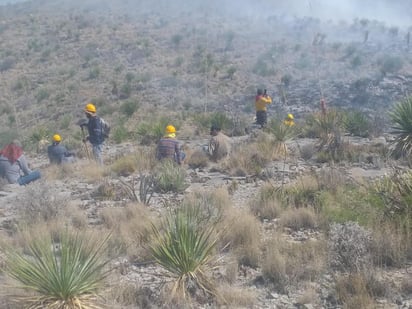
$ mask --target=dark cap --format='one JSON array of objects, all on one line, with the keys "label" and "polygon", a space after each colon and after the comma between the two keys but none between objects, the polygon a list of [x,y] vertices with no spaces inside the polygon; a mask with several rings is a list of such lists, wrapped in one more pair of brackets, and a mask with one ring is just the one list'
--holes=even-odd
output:
[{"label": "dark cap", "polygon": [[210,129],[210,131],[219,131],[222,129],[217,125],[213,124]]}]

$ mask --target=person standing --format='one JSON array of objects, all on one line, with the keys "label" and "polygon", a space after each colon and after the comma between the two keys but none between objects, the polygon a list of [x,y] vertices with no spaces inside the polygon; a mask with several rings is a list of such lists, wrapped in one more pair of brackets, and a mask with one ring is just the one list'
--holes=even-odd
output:
[{"label": "person standing", "polygon": [[88,103],[85,107],[84,111],[88,121],[86,124],[81,124],[81,127],[86,126],[88,131],[88,135],[84,138],[83,142],[89,141],[92,146],[92,151],[95,159],[98,164],[103,165],[103,160],[102,156],[103,148],[103,144],[105,140],[104,127],[105,123],[103,122],[101,118],[96,115],[96,108],[94,104]]},{"label": "person standing", "polygon": [[32,171],[29,167],[25,156],[21,147],[21,145],[18,141],[14,141],[6,146],[0,151],[0,173],[1,177],[5,178],[10,184],[16,184],[25,185],[42,177],[39,171]]},{"label": "person standing", "polygon": [[226,135],[222,133],[220,127],[216,125],[212,125],[210,131],[211,138],[210,138],[207,151],[209,156],[211,160],[216,162],[217,161],[222,159],[228,156],[230,152],[231,148],[231,139]]},{"label": "person standing", "polygon": [[47,153],[51,164],[71,163],[75,161],[75,158],[73,153],[69,152],[65,146],[61,145],[61,136],[57,134],[55,134],[52,139],[52,144],[48,146]]},{"label": "person standing", "polygon": [[172,125],[168,125],[165,130],[165,135],[159,140],[156,151],[156,158],[159,160],[168,159],[172,160],[181,166],[185,157],[185,153],[181,152],[179,143],[176,137],[176,128]]},{"label": "person standing", "polygon": [[267,105],[272,103],[272,99],[268,94],[267,96],[266,90],[262,91],[262,89],[257,89],[257,94],[255,98],[256,119],[256,123],[261,126],[262,129],[266,124],[267,122]]}]

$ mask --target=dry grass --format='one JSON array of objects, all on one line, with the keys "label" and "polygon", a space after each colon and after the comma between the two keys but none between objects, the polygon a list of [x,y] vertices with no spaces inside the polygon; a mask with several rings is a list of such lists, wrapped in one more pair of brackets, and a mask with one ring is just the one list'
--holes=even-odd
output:
[{"label": "dry grass", "polygon": [[222,300],[222,305],[228,306],[228,308],[251,308],[255,306],[257,302],[257,292],[249,288],[244,288],[236,287],[226,284],[222,284],[224,285],[219,285],[218,289],[220,293]]},{"label": "dry grass", "polygon": [[367,278],[361,273],[354,273],[349,275],[341,275],[336,278],[336,291],[337,297],[340,302],[343,306],[343,308],[350,309],[357,309],[362,308],[369,309],[376,308],[376,305],[374,301],[372,296],[368,290]]},{"label": "dry grass", "polygon": [[283,240],[280,235],[274,235],[267,243],[265,247],[266,251],[262,263],[262,272],[265,278],[272,282],[279,291],[284,292],[290,287],[297,286],[306,281],[314,282],[326,269],[325,243],[319,241],[309,241],[298,243]]},{"label": "dry grass", "polygon": [[318,294],[316,288],[313,283],[310,282],[306,284],[303,292],[297,299],[297,303],[302,304],[310,304],[315,307],[321,306],[320,305],[320,299]]},{"label": "dry grass", "polygon": [[96,182],[102,178],[104,177],[104,176],[107,172],[105,167],[103,166],[98,165],[96,162],[92,161],[82,161],[80,162],[79,163],[79,170],[76,170],[74,174],[75,174],[74,177],[81,179],[87,182],[88,183],[92,183]]},{"label": "dry grass", "polygon": [[130,260],[139,260],[147,258],[147,253],[144,245],[150,237],[151,230],[150,226],[151,218],[149,212],[145,206],[136,202],[135,204],[129,204],[124,207],[103,208],[99,215],[105,227],[113,232],[110,242],[110,254],[116,256],[120,254],[126,254]]},{"label": "dry grass", "polygon": [[276,149],[274,146],[273,140],[266,134],[262,132],[256,140],[248,141],[249,142],[234,145],[230,157],[224,162],[222,162],[223,168],[231,173],[231,174],[240,176],[249,175],[258,175],[268,163],[276,158]]},{"label": "dry grass", "polygon": [[372,236],[371,252],[374,264],[381,267],[385,266],[394,267],[401,267],[407,259],[407,252],[408,242],[405,235],[399,230],[395,227],[388,224],[381,224],[373,229]]},{"label": "dry grass", "polygon": [[319,220],[317,215],[313,209],[309,208],[293,208],[287,210],[282,213],[280,217],[279,222],[281,226],[289,228],[296,231],[303,229],[316,229]]},{"label": "dry grass", "polygon": [[265,184],[259,191],[258,195],[254,200],[250,202],[250,209],[252,213],[261,219],[266,219],[271,220],[278,217],[282,211],[281,204],[277,197],[276,188],[269,184]]},{"label": "dry grass", "polygon": [[42,171],[42,178],[44,178],[48,181],[53,181],[58,179],[62,180],[63,179],[71,178],[74,176],[75,172],[79,167],[80,166],[76,163],[73,163],[69,164],[64,164],[58,165],[52,164],[54,165],[49,165],[47,168]]},{"label": "dry grass", "polygon": [[207,154],[204,151],[200,150],[196,150],[191,154],[189,158],[184,161],[192,168],[203,168],[207,167],[209,163],[209,159]]},{"label": "dry grass", "polygon": [[139,308],[155,308],[155,305],[153,303],[153,296],[151,290],[148,288],[141,287],[131,282],[125,282],[112,285],[105,296],[109,301],[105,304],[110,308],[114,309]]},{"label": "dry grass", "polygon": [[232,251],[237,258],[239,264],[255,267],[258,265],[260,254],[260,245],[261,241],[260,228],[260,222],[250,213],[246,211],[233,208],[226,212],[226,216],[222,224],[225,229],[225,233],[223,233],[221,241],[222,246],[229,245],[230,250]]},{"label": "dry grass", "polygon": [[71,226],[75,229],[82,230],[87,228],[88,226],[88,220],[87,213],[78,207],[77,205],[68,203],[70,204],[65,209],[64,215],[67,220],[70,220]]},{"label": "dry grass", "polygon": [[43,181],[38,181],[27,187],[18,200],[20,218],[28,224],[35,224],[39,222],[45,222],[53,220],[59,217],[64,210],[68,203],[68,194],[62,194],[58,188],[51,186]]},{"label": "dry grass", "polygon": [[119,176],[124,176],[126,177],[136,172],[137,168],[137,163],[136,156],[132,154],[121,157],[119,158],[118,158],[111,164],[110,169],[112,172]]}]

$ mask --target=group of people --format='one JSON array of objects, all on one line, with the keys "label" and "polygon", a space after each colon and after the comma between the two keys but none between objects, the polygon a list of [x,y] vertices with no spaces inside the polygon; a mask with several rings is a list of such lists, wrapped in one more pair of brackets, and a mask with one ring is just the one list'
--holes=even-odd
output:
[{"label": "group of people", "polygon": [[[0,150],[0,176],[5,179],[10,183],[17,183],[21,185],[25,185],[42,177],[39,171],[33,171],[29,168],[20,143],[16,140]],[[89,103],[84,107],[84,112],[87,119],[79,123],[83,134],[83,141],[87,149],[87,142],[91,143],[94,159],[99,165],[103,164],[102,154],[104,141],[107,137],[105,130],[107,123],[100,117],[96,113],[96,108],[94,104]],[[186,155],[180,148],[179,142],[176,138],[176,128],[172,125],[167,125],[165,129],[165,134],[158,142],[156,150],[156,158],[159,160],[170,159],[180,165],[184,162]],[[211,125],[210,132],[211,137],[205,150],[210,159],[215,162],[228,156],[231,149],[231,139],[221,132],[221,128],[217,125]],[[52,138],[52,143],[47,150],[48,157],[51,164],[61,164],[74,162],[76,160],[73,152],[68,151],[66,147],[61,144],[63,138],[58,134],[54,134]],[[271,97],[267,95],[266,90],[258,89],[255,99],[256,117],[256,123],[263,128],[267,123],[267,105],[272,103]],[[294,126],[294,116],[289,113],[283,122],[286,126],[290,127]],[[85,127],[87,130],[87,136],[84,132]]]},{"label": "group of people", "polygon": [[[17,184],[24,185],[41,178],[41,174],[38,170],[32,171],[29,167],[27,160],[23,152],[22,146],[19,141],[15,140],[0,150],[0,176],[11,184]],[[105,137],[103,127],[104,123],[102,119],[96,115],[96,108],[91,102],[85,107],[84,111],[88,120],[81,123],[82,133],[85,126],[89,134],[83,138],[83,143],[90,142],[95,160],[100,164],[103,164],[102,153],[103,144]],[[75,154],[67,150],[67,148],[61,144],[63,138],[58,134],[54,134],[52,138],[52,144],[48,146],[47,151],[48,157],[51,164],[60,164],[75,162]]]}]

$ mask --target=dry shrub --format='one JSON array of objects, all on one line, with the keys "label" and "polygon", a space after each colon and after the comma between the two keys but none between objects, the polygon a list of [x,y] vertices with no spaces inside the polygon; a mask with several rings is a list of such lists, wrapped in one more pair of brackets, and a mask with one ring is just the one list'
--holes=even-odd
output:
[{"label": "dry shrub", "polygon": [[297,302],[299,304],[305,305],[306,304],[310,304],[315,306],[313,307],[317,307],[320,306],[320,300],[318,294],[316,290],[316,287],[313,286],[313,284],[306,284],[305,287],[305,289],[302,294],[298,297]]},{"label": "dry shrub", "polygon": [[335,286],[337,297],[339,301],[343,306],[343,308],[351,309],[368,308],[376,308],[373,298],[368,289],[367,279],[363,273],[353,273],[348,275],[341,275],[336,278]]},{"label": "dry shrub", "polygon": [[151,230],[150,225],[151,220],[149,212],[145,206],[136,202],[135,204],[129,204],[124,207],[108,208],[104,208],[100,213],[100,217],[104,225],[107,229],[111,230],[113,234],[110,241],[111,245],[110,249],[112,255],[125,254],[132,260],[146,258],[146,251],[144,245],[150,237]]},{"label": "dry shrub", "polygon": [[238,262],[235,256],[229,255],[229,257],[225,257],[224,259],[226,260],[222,261],[222,265],[224,265],[223,273],[223,277],[226,282],[230,284],[234,284],[238,276],[239,266]]},{"label": "dry shrub", "polygon": [[158,308],[154,304],[154,297],[153,293],[150,288],[137,286],[138,285],[131,283],[125,282],[111,286],[107,293],[106,297],[109,301],[106,305],[112,309],[137,308]]},{"label": "dry shrub", "polygon": [[75,176],[81,179],[84,179],[86,182],[91,183],[95,182],[99,180],[103,177],[106,172],[104,166],[99,166],[96,162],[92,161],[85,161],[87,162],[83,162],[79,163],[80,169],[75,171]]},{"label": "dry shrub", "polygon": [[310,206],[315,207],[318,205],[318,197],[320,188],[316,177],[306,175],[299,178],[297,182],[286,186],[283,191],[279,191],[279,195],[285,205],[290,206],[297,208],[306,207]]},{"label": "dry shrub", "polygon": [[358,272],[367,269],[371,264],[371,253],[370,249],[371,241],[371,233],[354,222],[347,222],[343,224],[332,224],[329,232],[328,251],[329,264],[331,268],[340,271]]},{"label": "dry shrub", "polygon": [[387,224],[382,224],[374,229],[372,233],[371,254],[375,265],[379,266],[396,267],[401,267],[407,259],[407,249],[408,243],[406,239],[404,234],[396,228]]},{"label": "dry shrub", "polygon": [[231,308],[251,308],[255,306],[257,302],[257,292],[251,289],[245,288],[235,287],[227,284],[223,284],[218,287],[219,292],[222,299],[221,301],[221,305],[225,305]]},{"label": "dry shrub", "polygon": [[38,181],[26,187],[26,190],[18,197],[18,208],[20,213],[20,217],[28,224],[35,224],[42,221],[45,222],[53,220],[60,216],[60,215],[67,205],[69,200],[69,193],[62,193],[56,186],[51,186],[43,181]]},{"label": "dry shrub", "polygon": [[119,176],[124,176],[126,177],[136,172],[137,168],[137,163],[136,156],[132,154],[131,154],[116,159],[111,165],[110,168],[112,172]]},{"label": "dry shrub", "polygon": [[297,231],[303,229],[315,229],[317,226],[318,218],[316,214],[313,209],[309,208],[293,208],[287,210],[281,214],[279,221],[280,225],[291,229]]},{"label": "dry shrub", "polygon": [[262,220],[266,219],[271,220],[278,217],[282,211],[281,206],[281,202],[278,200],[277,195],[276,188],[269,184],[265,184],[260,190],[256,198],[251,201],[250,206],[251,212]]},{"label": "dry shrub", "polygon": [[207,154],[204,151],[200,150],[195,150],[191,155],[186,161],[190,168],[203,168],[207,167],[209,163],[209,159]]},{"label": "dry shrub", "polygon": [[258,175],[267,164],[272,160],[273,156],[273,145],[266,141],[256,142],[252,142],[237,144],[232,148],[232,151],[228,159],[224,162],[222,164],[226,170],[227,170],[232,174],[240,176],[249,175]]},{"label": "dry shrub", "polygon": [[325,244],[320,241],[309,241],[297,243],[284,240],[280,235],[274,235],[267,243],[265,253],[262,264],[262,272],[264,277],[270,282],[281,292],[285,292],[288,287],[296,286],[300,284],[304,281],[315,281],[325,269],[326,262],[325,251]]},{"label": "dry shrub", "polygon": [[408,277],[402,279],[400,287],[401,292],[406,295],[412,295],[412,280],[410,280],[410,276],[406,276]]},{"label": "dry shrub", "polygon": [[49,165],[42,173],[42,177],[48,180],[48,181],[52,181],[58,179],[65,179],[73,177],[74,174],[77,167],[76,163],[70,163],[66,164],[54,165]]},{"label": "dry shrub", "polygon": [[212,191],[203,191],[193,192],[189,194],[185,197],[183,201],[182,206],[190,206],[198,208],[201,210],[200,214],[202,218],[197,218],[202,222],[214,224],[221,222],[223,220],[225,212],[228,210],[232,203],[231,204],[230,198],[228,192],[225,188],[218,188]]},{"label": "dry shrub", "polygon": [[226,212],[226,217],[222,223],[225,230],[222,236],[222,247],[227,245],[237,258],[239,264],[254,267],[258,266],[258,262],[260,253],[260,243],[261,239],[260,232],[260,223],[252,214],[246,211],[232,208]]},{"label": "dry shrub", "polygon": [[331,167],[323,167],[317,175],[317,180],[318,186],[320,189],[324,189],[328,190],[335,191],[340,187],[344,185],[346,182],[345,176],[343,172],[335,168]]},{"label": "dry shrub", "polygon": [[112,184],[108,178],[104,178],[100,183],[97,188],[93,195],[94,199],[105,200],[115,200],[117,195],[117,191],[116,187],[113,183]]},{"label": "dry shrub", "polygon": [[69,204],[66,208],[65,213],[65,217],[71,222],[71,226],[76,229],[80,229],[81,230],[87,228],[88,224],[88,220],[87,213],[81,209],[76,205],[72,204]]}]

